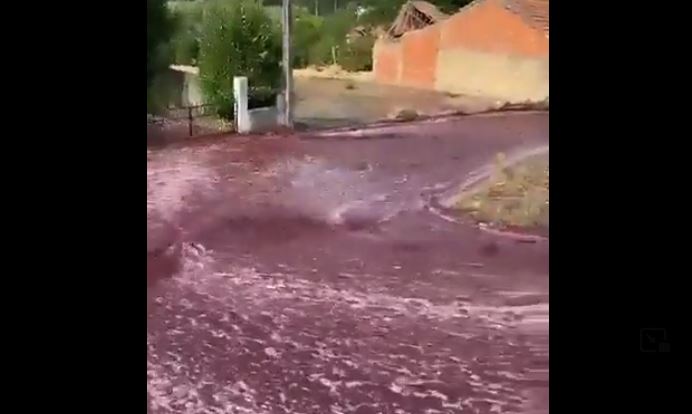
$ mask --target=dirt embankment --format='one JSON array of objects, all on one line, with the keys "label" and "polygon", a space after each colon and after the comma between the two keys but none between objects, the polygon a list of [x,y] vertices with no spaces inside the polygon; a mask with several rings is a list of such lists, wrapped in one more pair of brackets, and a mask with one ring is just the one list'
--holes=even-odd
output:
[{"label": "dirt embankment", "polygon": [[517,233],[537,234],[547,236],[549,225],[549,157],[548,152],[531,156],[509,165],[504,154],[498,154],[494,165],[488,178],[460,192],[453,204],[453,208],[469,216],[486,228],[493,230],[507,231]]},{"label": "dirt embankment", "polygon": [[294,69],[293,72],[294,76],[298,78],[336,79],[356,81],[374,81],[374,76],[373,72],[366,71],[354,72],[346,71],[338,65],[329,65],[331,66],[321,67],[311,66],[306,68],[298,69]]}]

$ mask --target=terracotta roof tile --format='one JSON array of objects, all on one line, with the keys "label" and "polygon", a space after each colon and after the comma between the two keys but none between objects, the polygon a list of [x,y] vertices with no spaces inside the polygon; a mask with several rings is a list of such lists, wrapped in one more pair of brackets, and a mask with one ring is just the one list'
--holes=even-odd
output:
[{"label": "terracotta roof tile", "polygon": [[424,13],[434,20],[435,22],[443,20],[449,16],[442,12],[433,4],[429,2],[421,0],[415,0],[410,2],[415,8]]},{"label": "terracotta roof tile", "polygon": [[429,25],[434,24],[448,17],[445,13],[441,12],[436,6],[426,1],[418,0],[413,1],[408,1],[402,5],[398,15],[390,27],[388,31],[389,36],[394,37],[399,37],[408,31],[417,30]]},{"label": "terracotta roof tile", "polygon": [[503,0],[505,7],[521,16],[530,24],[537,29],[542,30],[547,34],[549,33],[549,0]]}]

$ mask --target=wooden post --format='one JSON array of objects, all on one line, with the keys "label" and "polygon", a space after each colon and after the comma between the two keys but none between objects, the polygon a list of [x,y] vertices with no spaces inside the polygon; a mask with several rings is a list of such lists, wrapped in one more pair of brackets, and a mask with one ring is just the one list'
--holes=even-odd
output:
[{"label": "wooden post", "polygon": [[284,97],[285,101],[283,119],[284,126],[291,128],[293,127],[293,85],[292,62],[291,37],[292,31],[292,19],[291,0],[283,0],[282,7],[283,56],[283,62],[284,80],[283,84],[284,88]]}]

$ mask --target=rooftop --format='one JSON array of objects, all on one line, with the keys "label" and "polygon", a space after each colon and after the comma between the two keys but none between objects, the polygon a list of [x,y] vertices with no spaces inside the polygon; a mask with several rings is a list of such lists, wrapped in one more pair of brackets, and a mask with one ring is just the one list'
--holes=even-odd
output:
[{"label": "rooftop", "polygon": [[530,25],[535,28],[544,31],[547,35],[549,32],[549,0],[502,0],[502,2],[507,9],[519,15]]},{"label": "rooftop", "polygon": [[433,4],[426,1],[417,0],[406,2],[401,8],[398,15],[390,27],[387,33],[390,37],[400,37],[406,32],[419,29],[436,23],[447,18],[449,16],[442,12]]}]

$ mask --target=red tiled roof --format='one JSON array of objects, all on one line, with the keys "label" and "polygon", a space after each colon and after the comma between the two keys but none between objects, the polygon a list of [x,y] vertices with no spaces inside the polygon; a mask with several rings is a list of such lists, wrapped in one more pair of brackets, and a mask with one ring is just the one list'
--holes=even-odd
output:
[{"label": "red tiled roof", "polygon": [[408,1],[402,5],[398,15],[390,27],[388,31],[389,36],[396,38],[401,36],[408,31],[417,30],[429,25],[434,24],[448,17],[445,13],[441,12],[436,6],[426,1],[420,0]]},{"label": "red tiled roof", "polygon": [[435,22],[443,20],[449,16],[442,12],[433,4],[429,2],[421,0],[415,0],[410,2],[415,8],[429,16]]},{"label": "red tiled roof", "polygon": [[549,0],[503,0],[504,6],[509,10],[520,15],[528,23],[534,27],[545,32],[547,35],[549,32]]}]

